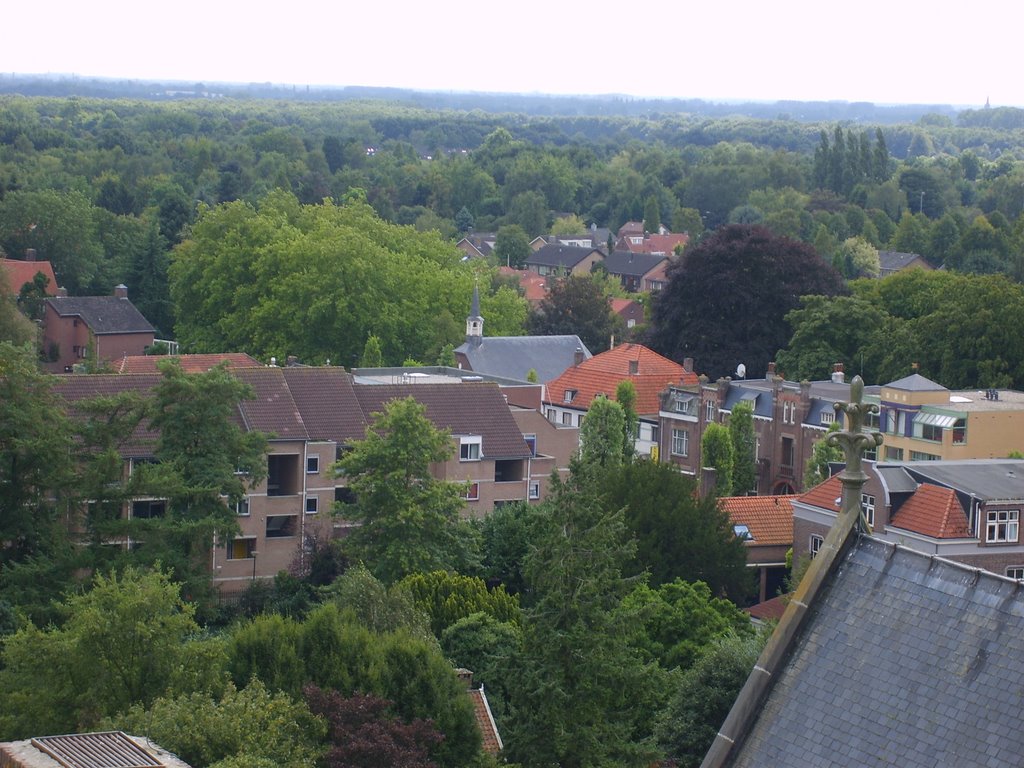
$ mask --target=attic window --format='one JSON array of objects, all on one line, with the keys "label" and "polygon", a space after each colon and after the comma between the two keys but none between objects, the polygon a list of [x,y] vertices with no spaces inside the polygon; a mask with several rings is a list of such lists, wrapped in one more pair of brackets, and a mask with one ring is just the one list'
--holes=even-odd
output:
[{"label": "attic window", "polygon": [[690,410],[691,399],[687,398],[681,398],[677,397],[674,401],[673,408],[676,413],[684,414],[688,414]]},{"label": "attic window", "polygon": [[743,524],[736,524],[733,526],[736,537],[744,541],[753,541],[754,539],[747,525]]},{"label": "attic window", "polygon": [[834,423],[835,419],[835,412],[826,410],[821,412],[820,421],[821,424],[830,424]]},{"label": "attic window", "polygon": [[479,461],[481,457],[482,438],[479,436],[464,436],[460,438],[460,461]]},{"label": "attic window", "polygon": [[574,389],[566,389],[564,392],[563,402],[567,403],[571,403],[575,397],[578,393],[578,391]]}]

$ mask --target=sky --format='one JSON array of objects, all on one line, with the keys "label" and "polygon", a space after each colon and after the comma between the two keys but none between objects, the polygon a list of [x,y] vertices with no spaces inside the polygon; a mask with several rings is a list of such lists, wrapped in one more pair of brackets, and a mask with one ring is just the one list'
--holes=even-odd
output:
[{"label": "sky", "polygon": [[9,0],[0,17],[6,32],[0,51],[0,72],[203,82],[384,86],[431,90],[571,94],[607,94],[720,101],[830,100],[963,106],[1024,106],[1019,6],[1006,0],[980,4],[933,0],[928,3],[872,0],[826,4],[818,0],[721,0],[698,3],[691,0],[649,0],[643,3],[567,0],[518,0],[513,3],[461,0],[374,2],[370,0],[296,0],[271,4],[261,0],[177,0],[171,4],[129,0]]}]

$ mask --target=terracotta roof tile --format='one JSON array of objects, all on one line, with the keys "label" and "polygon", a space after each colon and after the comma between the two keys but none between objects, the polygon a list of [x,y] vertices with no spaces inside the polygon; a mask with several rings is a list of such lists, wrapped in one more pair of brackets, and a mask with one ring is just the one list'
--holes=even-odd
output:
[{"label": "terracotta roof tile", "polygon": [[815,506],[838,513],[839,505],[836,500],[842,497],[842,485],[838,476],[834,476],[801,495],[797,496],[795,500],[808,505]]},{"label": "terracotta roof tile", "polygon": [[[203,372],[212,369],[223,362],[227,362],[229,369],[260,367],[264,366],[259,361],[244,353],[226,353],[224,354],[187,354],[173,356],[180,363],[183,370],[187,373]],[[172,356],[148,355],[125,355],[119,363],[117,372],[122,374],[153,373],[158,373],[157,363]]]},{"label": "terracotta roof tile", "polygon": [[289,367],[282,369],[293,399],[297,406],[310,438],[314,440],[330,440],[343,445],[365,437],[366,417],[355,394],[351,375],[339,367]]},{"label": "terracotta roof tile", "polygon": [[246,428],[271,434],[272,439],[283,440],[306,440],[308,436],[302,417],[289,389],[282,368],[241,368],[231,371],[235,377],[253,387],[256,395],[254,399],[242,401],[240,407]]},{"label": "terracotta roof tile", "polygon": [[23,285],[33,281],[37,273],[41,272],[49,281],[46,287],[46,296],[56,296],[58,287],[51,263],[47,261],[28,261],[0,258],[0,267],[5,271],[9,287],[12,295],[18,295]]},{"label": "terracotta roof tile", "polygon": [[793,522],[792,501],[795,495],[779,495],[775,496],[752,496],[726,497],[719,499],[719,505],[728,515],[734,525],[747,525],[754,545],[791,545],[793,541]]},{"label": "terracotta roof tile", "polygon": [[748,613],[755,618],[763,620],[779,620],[785,611],[787,603],[787,596],[778,596],[757,604],[743,609]]},{"label": "terracotta roof tile", "polygon": [[966,515],[953,490],[923,483],[915,492],[899,509],[890,522],[891,526],[939,539],[958,538],[967,538],[971,536]]},{"label": "terracotta roof tile", "polygon": [[482,739],[482,749],[489,754],[496,754],[501,751],[503,745],[490,709],[482,686],[477,689],[470,689],[468,693],[473,704],[474,714],[479,727]]},{"label": "terracotta roof tile", "polygon": [[[148,398],[152,390],[161,380],[161,374],[140,374],[130,375],[108,374],[76,375],[54,376],[53,392],[66,402],[69,416],[74,420],[85,418],[85,414],[75,406],[80,401],[101,397],[113,396],[126,392],[136,392]],[[126,458],[141,458],[153,456],[157,440],[157,434],[149,429],[147,423],[143,423],[135,431],[126,444],[120,447],[119,452]]]},{"label": "terracotta roof tile", "polygon": [[[695,373],[685,371],[682,366],[639,344],[623,344],[613,349],[599,354],[571,368],[547,384],[547,402],[570,405],[575,408],[587,409],[594,398],[601,393],[613,399],[618,384],[627,379],[632,381],[637,391],[636,412],[641,415],[657,414],[660,406],[659,395],[670,384],[696,385],[699,381]],[[564,399],[565,390],[573,390],[577,393],[568,404]]]}]

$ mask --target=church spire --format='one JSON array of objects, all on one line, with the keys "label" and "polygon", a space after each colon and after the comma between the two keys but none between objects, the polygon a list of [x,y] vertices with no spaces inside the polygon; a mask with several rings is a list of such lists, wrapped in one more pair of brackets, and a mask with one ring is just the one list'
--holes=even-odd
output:
[{"label": "church spire", "polygon": [[477,345],[482,342],[482,335],[483,319],[480,313],[479,292],[478,285],[474,285],[470,313],[467,317],[466,324],[466,342],[470,344]]}]

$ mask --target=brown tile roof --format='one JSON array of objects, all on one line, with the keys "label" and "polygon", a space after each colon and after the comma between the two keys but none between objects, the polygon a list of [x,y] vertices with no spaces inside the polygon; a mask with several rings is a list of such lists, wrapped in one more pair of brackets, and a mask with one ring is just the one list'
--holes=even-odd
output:
[{"label": "brown tile roof", "polygon": [[518,270],[508,267],[499,267],[499,273],[506,276],[512,276],[517,278],[524,297],[531,305],[536,305],[547,296],[550,282],[556,278],[541,276],[532,271]]},{"label": "brown tile roof", "polygon": [[[53,392],[66,402],[68,414],[73,420],[84,419],[86,414],[75,406],[80,401],[101,397],[110,397],[126,392],[136,392],[148,398],[152,390],[161,380],[161,374],[139,374],[129,375],[107,374],[95,375],[70,375],[53,377],[54,384]],[[126,444],[120,447],[119,451],[124,458],[141,458],[153,456],[158,436],[144,422],[135,431]]]},{"label": "brown tile roof", "polygon": [[[575,408],[586,409],[599,393],[613,399],[619,382],[627,379],[632,381],[637,392],[636,410],[639,415],[656,414],[659,410],[659,394],[670,384],[696,385],[699,379],[694,373],[685,371],[682,366],[639,344],[624,344],[595,356],[577,366],[570,367],[558,377],[547,384],[547,403],[570,405]],[[577,393],[569,404],[564,401],[565,390],[573,390]],[[634,362],[636,373],[629,373]]]},{"label": "brown tile roof", "polygon": [[245,427],[250,430],[257,430],[271,434],[273,440],[307,440],[308,436],[302,417],[290,391],[282,369],[274,367],[265,368],[241,368],[231,371],[235,377],[253,387],[256,395],[254,399],[244,401],[239,405]]},{"label": "brown tile roof", "polygon": [[482,739],[482,749],[489,754],[496,754],[501,751],[503,745],[490,709],[482,686],[477,689],[470,689],[468,693],[473,704],[475,717],[479,727]]},{"label": "brown tile roof", "polygon": [[958,538],[967,538],[971,536],[966,515],[953,490],[923,483],[915,492],[899,509],[890,522],[891,526],[939,539]]},{"label": "brown tile roof", "polygon": [[[187,354],[173,356],[180,363],[183,370],[187,373],[194,373],[207,371],[223,362],[227,363],[228,368],[243,368],[262,367],[263,364],[245,353],[225,353],[223,354]],[[125,355],[117,366],[117,372],[122,374],[153,373],[158,373],[157,363],[172,356],[148,355]]]},{"label": "brown tile roof", "polygon": [[673,254],[676,246],[681,245],[685,247],[690,237],[685,233],[680,234],[651,235],[646,238],[643,243],[643,251],[649,253],[664,253],[668,255]]},{"label": "brown tile roof", "polygon": [[482,454],[489,459],[529,457],[531,453],[497,384],[490,382],[463,382],[456,384],[407,384],[361,385],[354,388],[363,412],[370,419],[373,413],[381,412],[387,402],[411,396],[426,407],[426,416],[437,426],[448,430],[454,435],[479,435],[482,439]]},{"label": "brown tile roof", "polygon": [[356,396],[351,375],[340,367],[288,367],[281,369],[311,440],[329,440],[341,444],[347,444],[364,437],[367,419]]},{"label": "brown tile roof", "polygon": [[777,620],[781,619],[786,607],[789,596],[778,596],[752,606],[743,609],[753,617],[764,621],[769,620]]},{"label": "brown tile roof", "polygon": [[42,272],[49,281],[46,287],[46,295],[56,296],[58,287],[51,263],[47,261],[24,261],[5,258],[0,258],[0,267],[5,271],[9,287],[12,295],[18,295],[23,285],[33,281],[37,273]]},{"label": "brown tile roof", "polygon": [[750,496],[724,497],[719,500],[719,507],[728,514],[733,525],[747,525],[752,538],[751,543],[757,545],[793,545],[793,522],[792,501],[795,495],[778,495],[774,496]]},{"label": "brown tile roof", "polygon": [[801,495],[797,496],[795,500],[808,505],[815,506],[838,513],[840,506],[836,500],[840,498],[842,493],[842,485],[838,476],[834,476]]}]

